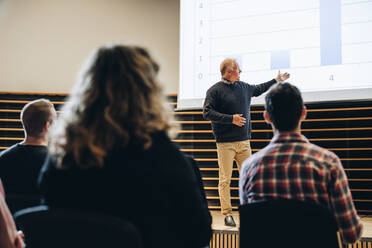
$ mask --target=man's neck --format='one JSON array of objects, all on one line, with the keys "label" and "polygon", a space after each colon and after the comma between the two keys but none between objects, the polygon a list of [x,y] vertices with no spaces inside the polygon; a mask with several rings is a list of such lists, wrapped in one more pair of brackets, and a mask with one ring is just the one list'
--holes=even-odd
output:
[{"label": "man's neck", "polygon": [[301,131],[300,124],[297,128],[291,131],[282,132],[277,129],[273,127],[273,129],[274,135],[278,135],[282,133],[295,133],[301,135]]},{"label": "man's neck", "polygon": [[47,138],[43,137],[36,137],[26,136],[24,140],[21,143],[21,144],[26,145],[43,146],[47,146],[48,143]]}]

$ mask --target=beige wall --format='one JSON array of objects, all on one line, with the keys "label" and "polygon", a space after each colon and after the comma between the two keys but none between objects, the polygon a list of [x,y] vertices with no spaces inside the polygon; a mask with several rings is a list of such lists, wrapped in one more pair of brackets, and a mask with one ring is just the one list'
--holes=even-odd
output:
[{"label": "beige wall", "polygon": [[164,86],[166,93],[174,93],[178,92],[179,56],[179,0],[0,0],[0,91],[55,92],[69,92],[74,82],[77,73],[84,61],[93,49],[101,45],[113,43],[137,44],[147,47],[161,65],[160,80]]}]

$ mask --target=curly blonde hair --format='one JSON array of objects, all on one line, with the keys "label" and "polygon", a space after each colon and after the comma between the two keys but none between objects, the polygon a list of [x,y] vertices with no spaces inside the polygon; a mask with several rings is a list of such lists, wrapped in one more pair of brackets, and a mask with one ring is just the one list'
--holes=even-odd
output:
[{"label": "curly blonde hair", "polygon": [[76,83],[66,103],[62,108],[62,112],[51,131],[50,153],[57,155],[58,161],[57,167],[64,167],[77,166],[81,168],[98,167],[103,167],[105,157],[116,146],[126,147],[133,140],[142,145],[143,149],[148,149],[152,144],[151,134],[158,131],[169,132],[178,128],[174,123],[172,113],[166,101],[161,88],[156,78],[159,67],[154,61],[146,50],[140,47],[132,46],[117,45],[109,47],[102,47],[95,51],[84,66]]}]

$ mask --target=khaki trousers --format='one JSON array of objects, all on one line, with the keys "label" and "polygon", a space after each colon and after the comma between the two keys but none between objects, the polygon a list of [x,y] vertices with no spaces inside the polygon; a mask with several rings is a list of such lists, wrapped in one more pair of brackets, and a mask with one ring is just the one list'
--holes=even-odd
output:
[{"label": "khaki trousers", "polygon": [[233,161],[236,161],[239,173],[243,162],[251,155],[251,149],[249,140],[243,140],[245,141],[229,142],[224,142],[216,143],[217,147],[218,162],[219,168],[219,182],[218,187],[220,199],[221,211],[223,215],[231,215],[232,211],[231,201],[230,186],[232,174],[233,165]]}]

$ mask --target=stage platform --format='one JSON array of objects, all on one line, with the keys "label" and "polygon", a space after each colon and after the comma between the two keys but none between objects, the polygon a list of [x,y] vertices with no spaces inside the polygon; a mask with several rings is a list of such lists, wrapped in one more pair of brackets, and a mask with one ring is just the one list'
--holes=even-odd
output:
[{"label": "stage platform", "polygon": [[[233,212],[233,216],[236,223],[238,227],[228,227],[224,225],[224,216],[218,211],[210,211],[213,219],[212,227],[213,231],[213,236],[210,243],[211,248],[239,248],[239,213],[236,211]],[[372,248],[372,216],[360,215],[363,225],[363,232],[361,241],[353,245],[349,245],[348,248],[359,248],[365,247]]]}]

